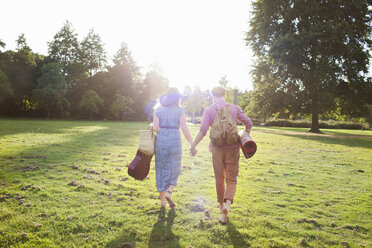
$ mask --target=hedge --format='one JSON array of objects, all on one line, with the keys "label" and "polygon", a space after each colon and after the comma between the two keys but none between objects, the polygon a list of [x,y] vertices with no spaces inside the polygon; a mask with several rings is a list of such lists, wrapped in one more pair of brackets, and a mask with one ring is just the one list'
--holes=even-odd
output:
[{"label": "hedge", "polygon": [[[319,128],[328,129],[355,129],[359,130],[368,129],[370,128],[368,123],[360,123],[348,122],[328,121],[319,121]],[[305,120],[300,120],[296,121],[279,119],[274,119],[266,122],[265,125],[266,126],[291,127],[308,128],[312,127],[311,126],[311,121]]]}]

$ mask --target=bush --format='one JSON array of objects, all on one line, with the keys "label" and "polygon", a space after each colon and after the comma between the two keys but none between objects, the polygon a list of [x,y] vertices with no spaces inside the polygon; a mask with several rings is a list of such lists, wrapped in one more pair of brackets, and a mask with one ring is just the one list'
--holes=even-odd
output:
[{"label": "bush", "polygon": [[[324,129],[356,129],[358,130],[367,129],[371,128],[365,123],[343,122],[334,121],[330,120],[331,121],[319,121],[319,128]],[[311,121],[309,120],[296,120],[296,121],[280,119],[274,119],[266,122],[266,126],[290,127],[306,128],[310,128],[311,126]]]}]

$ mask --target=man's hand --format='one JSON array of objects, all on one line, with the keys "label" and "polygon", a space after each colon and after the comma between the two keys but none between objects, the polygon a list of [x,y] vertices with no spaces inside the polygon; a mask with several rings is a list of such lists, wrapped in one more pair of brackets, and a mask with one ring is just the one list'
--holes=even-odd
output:
[{"label": "man's hand", "polygon": [[190,149],[190,154],[191,156],[195,156],[197,152],[196,148],[194,147],[196,146],[191,145],[189,151]]}]

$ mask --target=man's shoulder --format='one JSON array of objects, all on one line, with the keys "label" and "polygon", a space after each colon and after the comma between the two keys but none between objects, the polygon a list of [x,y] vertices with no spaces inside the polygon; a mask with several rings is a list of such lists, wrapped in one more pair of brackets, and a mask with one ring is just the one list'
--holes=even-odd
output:
[{"label": "man's shoulder", "polygon": [[229,108],[237,109],[241,109],[241,107],[237,105],[229,103],[226,104],[229,106],[231,107]]},{"label": "man's shoulder", "polygon": [[212,104],[207,107],[206,107],[204,111],[206,112],[210,112],[216,109],[217,109],[216,103],[215,105],[214,103]]}]

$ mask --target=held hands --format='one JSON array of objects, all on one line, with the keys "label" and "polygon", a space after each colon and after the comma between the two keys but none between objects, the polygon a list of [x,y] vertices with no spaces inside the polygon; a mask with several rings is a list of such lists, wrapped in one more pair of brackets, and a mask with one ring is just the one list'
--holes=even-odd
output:
[{"label": "held hands", "polygon": [[189,150],[190,152],[191,157],[192,156],[195,156],[197,153],[197,151],[194,145],[192,143]]}]

